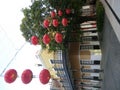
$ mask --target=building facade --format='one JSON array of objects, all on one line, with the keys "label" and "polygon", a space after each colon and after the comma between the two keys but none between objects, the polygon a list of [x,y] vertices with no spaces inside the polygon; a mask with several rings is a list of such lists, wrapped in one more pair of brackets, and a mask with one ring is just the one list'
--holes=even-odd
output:
[{"label": "building facade", "polygon": [[[52,76],[51,78],[53,81],[51,82],[55,82],[55,81],[60,84],[55,85],[55,83],[52,83],[50,89],[53,90],[101,90],[101,82],[102,80],[100,76],[100,73],[103,72],[100,65],[101,63],[101,56],[102,58],[101,50],[98,33],[97,28],[97,23],[95,19],[94,21],[90,21],[84,22],[81,24],[80,25],[80,29],[82,33],[80,36],[77,33],[73,32],[72,35],[74,35],[78,37],[80,41],[76,40],[77,41],[70,41],[66,43],[66,47],[67,49],[63,51],[64,50],[59,50],[55,52],[48,53],[48,51],[46,51],[46,54],[44,50],[41,54],[40,52],[40,57],[42,57],[42,62],[44,62],[45,66],[50,72]],[[85,13],[88,12],[90,17],[94,17],[95,15],[95,7],[87,5],[89,6],[83,6],[83,15],[89,15]],[[50,55],[51,57],[48,56]],[[44,56],[43,54],[44,52]]]}]

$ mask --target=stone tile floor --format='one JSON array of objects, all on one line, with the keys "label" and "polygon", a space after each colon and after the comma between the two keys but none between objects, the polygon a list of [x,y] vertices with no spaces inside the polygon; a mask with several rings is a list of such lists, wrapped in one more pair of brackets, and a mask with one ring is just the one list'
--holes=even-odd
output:
[{"label": "stone tile floor", "polygon": [[102,84],[102,89],[100,90],[120,90],[120,43],[117,38],[114,32],[112,27],[109,22],[109,21],[105,15],[104,30],[103,29],[101,37],[100,39],[102,52],[102,56],[101,67],[104,71],[104,73],[101,73],[101,78],[103,79]]}]

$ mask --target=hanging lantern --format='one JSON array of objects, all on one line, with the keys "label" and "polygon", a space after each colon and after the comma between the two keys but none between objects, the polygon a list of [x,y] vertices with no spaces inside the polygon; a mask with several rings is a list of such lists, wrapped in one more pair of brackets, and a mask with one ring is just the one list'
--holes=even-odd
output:
[{"label": "hanging lantern", "polygon": [[62,19],[62,24],[63,26],[67,26],[68,24],[68,20],[65,18]]},{"label": "hanging lantern", "polygon": [[60,9],[58,12],[59,17],[60,16],[64,15],[63,14],[63,13]]},{"label": "hanging lantern", "polygon": [[49,82],[50,78],[50,73],[47,69],[43,69],[40,73],[39,75],[39,79],[42,84],[47,84]]},{"label": "hanging lantern", "polygon": [[63,37],[61,33],[56,33],[55,37],[55,41],[58,43],[61,43],[63,41]]},{"label": "hanging lantern", "polygon": [[53,19],[53,23],[52,21],[54,27],[57,27],[58,25],[59,24],[57,19]]},{"label": "hanging lantern", "polygon": [[33,74],[31,70],[27,69],[25,70],[24,70],[21,76],[21,79],[24,84],[27,84],[31,82],[33,77]]},{"label": "hanging lantern", "polygon": [[68,7],[66,10],[66,14],[70,14],[71,12],[71,11]]},{"label": "hanging lantern", "polygon": [[45,34],[43,37],[43,43],[45,44],[49,44],[51,40],[48,34]]},{"label": "hanging lantern", "polygon": [[39,41],[37,36],[32,36],[31,38],[31,42],[33,45],[37,45]]},{"label": "hanging lantern", "polygon": [[11,69],[7,71],[4,76],[4,80],[8,83],[12,83],[16,80],[17,76],[17,71],[15,69]]},{"label": "hanging lantern", "polygon": [[45,28],[48,28],[49,26],[49,20],[45,19],[47,20],[44,20],[43,24]]},{"label": "hanging lantern", "polygon": [[54,18],[56,15],[57,14],[53,11],[50,13],[52,18]]}]

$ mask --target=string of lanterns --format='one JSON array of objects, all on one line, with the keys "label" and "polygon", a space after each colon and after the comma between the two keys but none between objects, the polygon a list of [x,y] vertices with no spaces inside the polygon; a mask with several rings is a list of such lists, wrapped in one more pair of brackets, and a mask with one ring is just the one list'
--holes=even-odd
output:
[{"label": "string of lanterns", "polygon": [[[12,83],[17,79],[18,75],[16,70],[14,69],[10,69],[6,71],[4,77],[5,82],[10,84],[11,83]],[[29,84],[32,80],[33,77],[34,79],[34,76],[31,70],[29,69],[27,69],[23,71],[21,75],[21,81],[25,84]],[[40,73],[39,75],[39,79],[42,84],[47,84],[49,81],[51,76],[49,71],[47,69],[43,69]]]}]

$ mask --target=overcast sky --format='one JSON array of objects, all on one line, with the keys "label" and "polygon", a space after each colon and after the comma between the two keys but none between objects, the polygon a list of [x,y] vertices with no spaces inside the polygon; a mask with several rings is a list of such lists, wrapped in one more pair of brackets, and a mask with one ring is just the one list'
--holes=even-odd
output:
[{"label": "overcast sky", "polygon": [[[42,68],[43,67],[39,67],[35,66],[36,63],[40,63],[39,58],[38,60],[35,56],[37,51],[40,50],[40,46],[36,46],[30,45],[31,44],[25,42],[24,38],[22,36],[20,31],[20,27],[21,19],[23,18],[23,14],[21,11],[22,8],[27,7],[31,4],[31,0],[0,0],[0,75],[4,69],[11,60],[13,59],[12,63],[8,66],[6,70],[13,68],[17,70],[18,74],[18,76],[21,76],[22,72],[26,69],[31,69],[33,73],[33,74],[38,76]],[[21,77],[17,78],[15,82],[11,84],[7,84],[4,80],[4,78],[2,77],[0,77],[0,90],[36,90],[49,90],[49,84],[45,85],[42,85],[39,80],[39,78],[34,78],[29,85],[24,85],[21,81]],[[20,51],[18,50],[23,46],[24,46]],[[15,56],[16,52],[18,54]],[[5,74],[3,72],[2,76]]]}]

